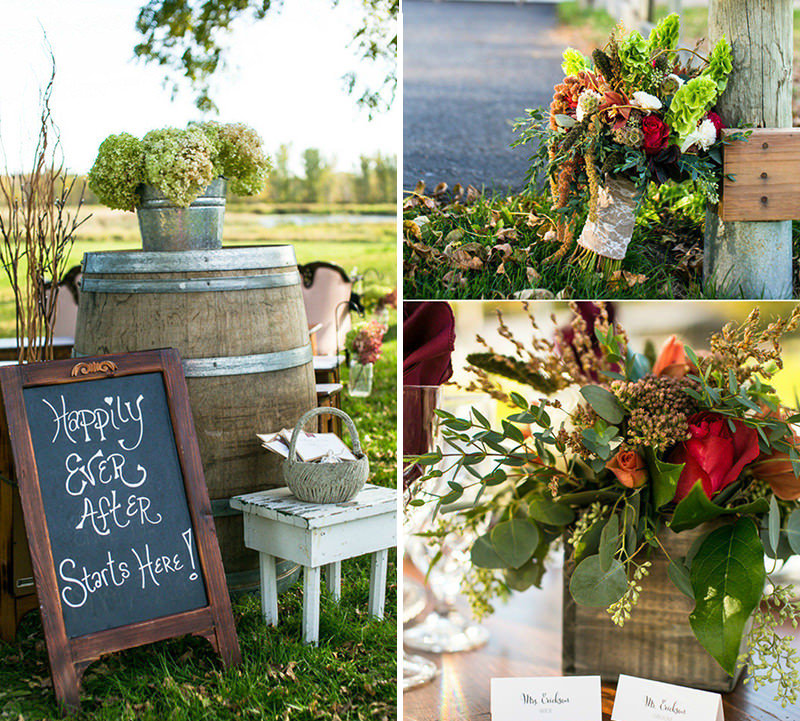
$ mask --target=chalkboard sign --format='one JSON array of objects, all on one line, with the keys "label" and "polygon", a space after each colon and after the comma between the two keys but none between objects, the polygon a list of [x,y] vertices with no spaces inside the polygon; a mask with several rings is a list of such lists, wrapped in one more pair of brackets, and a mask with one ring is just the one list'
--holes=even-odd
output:
[{"label": "chalkboard sign", "polygon": [[186,633],[197,633],[209,639],[227,663],[238,663],[239,651],[183,376],[177,352],[167,350],[0,368],[0,377],[56,693],[62,704],[78,706],[80,676],[89,663],[104,653]]}]

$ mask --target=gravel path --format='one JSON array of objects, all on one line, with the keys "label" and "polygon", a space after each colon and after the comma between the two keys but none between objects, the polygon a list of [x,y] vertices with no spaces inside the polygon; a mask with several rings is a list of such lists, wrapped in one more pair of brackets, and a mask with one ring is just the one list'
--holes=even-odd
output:
[{"label": "gravel path", "polygon": [[496,191],[519,190],[524,184],[528,152],[522,148],[508,148],[513,139],[511,124],[526,108],[549,105],[554,84],[562,77],[560,68],[562,47],[550,38],[556,22],[553,4],[482,3],[470,2],[425,2],[418,0],[403,0],[404,43],[403,121],[404,125],[403,188],[412,189],[418,180],[424,180],[430,189],[442,180],[452,185],[458,182]]}]

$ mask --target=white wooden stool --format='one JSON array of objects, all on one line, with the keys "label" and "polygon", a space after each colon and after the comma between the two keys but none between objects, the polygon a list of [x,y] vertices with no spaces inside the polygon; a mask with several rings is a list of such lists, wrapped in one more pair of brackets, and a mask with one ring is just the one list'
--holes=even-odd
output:
[{"label": "white wooden stool", "polygon": [[341,597],[341,561],[367,553],[371,554],[369,614],[383,619],[388,550],[396,545],[397,490],[367,484],[358,495],[349,501],[337,504],[314,504],[298,500],[286,487],[233,497],[230,501],[232,507],[244,513],[244,545],[259,552],[260,564],[262,609],[267,625],[278,625],[277,591],[275,558],[282,558],[304,566],[303,637],[306,643],[318,644],[320,592],[320,571],[324,566],[326,584],[336,601]]}]

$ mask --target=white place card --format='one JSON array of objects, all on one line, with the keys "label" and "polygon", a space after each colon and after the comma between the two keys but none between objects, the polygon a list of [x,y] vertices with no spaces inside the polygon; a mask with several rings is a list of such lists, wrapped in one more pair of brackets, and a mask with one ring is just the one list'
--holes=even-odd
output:
[{"label": "white place card", "polygon": [[719,694],[670,684],[621,675],[618,683],[611,721],[724,721],[722,698]]},{"label": "white place card", "polygon": [[601,688],[601,681],[599,676],[581,677],[491,678],[491,707],[492,721],[521,721],[541,719],[551,721],[602,721]]}]

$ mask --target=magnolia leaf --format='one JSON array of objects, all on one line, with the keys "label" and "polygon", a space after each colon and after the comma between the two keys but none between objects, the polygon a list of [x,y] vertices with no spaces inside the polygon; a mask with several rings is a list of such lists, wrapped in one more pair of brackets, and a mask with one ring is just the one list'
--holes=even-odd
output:
[{"label": "magnolia leaf", "polygon": [[762,498],[748,504],[731,508],[725,508],[714,503],[707,497],[699,480],[685,498],[678,503],[668,527],[679,533],[696,527],[703,523],[725,515],[760,515],[768,512],[769,505],[766,499]]},{"label": "magnolia leaf", "polygon": [[614,424],[620,423],[624,417],[624,410],[618,400],[611,392],[606,389],[596,385],[589,385],[581,388],[580,392],[595,412],[602,418]]},{"label": "magnolia leaf", "polygon": [[575,569],[570,580],[569,586],[572,597],[578,604],[590,607],[607,608],[618,601],[624,594],[628,586],[628,580],[623,566],[618,559],[613,559],[607,572],[601,569],[599,556],[593,555],[583,560]]},{"label": "magnolia leaf", "polygon": [[648,449],[648,459],[654,507],[660,509],[673,500],[684,464],[672,464],[659,460],[651,449]]},{"label": "magnolia leaf", "polygon": [[730,676],[734,675],[746,625],[762,598],[766,576],[763,558],[763,549],[754,521],[743,517],[736,524],[724,526],[710,533],[700,548],[692,564],[690,579],[697,605],[690,616],[690,624],[697,639]]},{"label": "magnolia leaf", "polygon": [[498,524],[491,530],[491,541],[493,549],[504,560],[507,567],[518,568],[531,558],[539,543],[539,532],[537,526],[530,521],[523,519],[513,519]]},{"label": "magnolia leaf", "polygon": [[682,561],[678,559],[672,559],[669,564],[667,570],[668,576],[675,586],[691,600],[695,600],[694,592],[692,588],[690,577],[690,571]]}]

